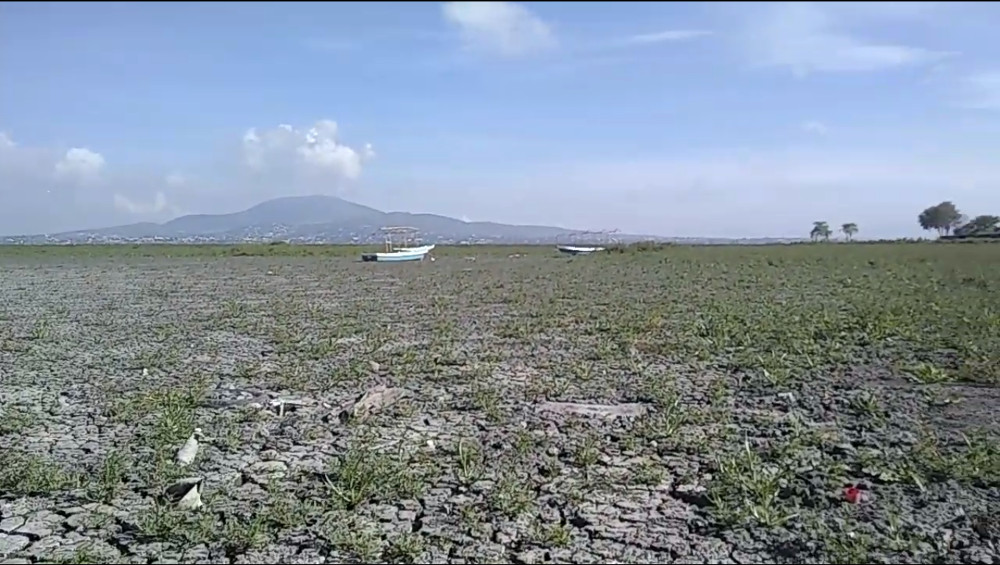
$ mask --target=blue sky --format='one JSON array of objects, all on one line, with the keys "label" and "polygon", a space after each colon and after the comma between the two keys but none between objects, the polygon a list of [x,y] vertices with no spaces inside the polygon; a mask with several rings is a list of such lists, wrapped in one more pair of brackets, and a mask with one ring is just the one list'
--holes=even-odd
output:
[{"label": "blue sky", "polygon": [[865,237],[920,235],[915,216],[926,207],[949,198],[966,214],[1000,213],[1000,75],[1000,8],[996,4],[915,2],[836,3],[282,3],[3,3],[0,15],[0,233],[43,232],[165,219],[184,213],[232,212],[281,195],[329,193],[387,210],[431,212],[472,219],[682,236],[806,236],[814,220],[858,223]]}]

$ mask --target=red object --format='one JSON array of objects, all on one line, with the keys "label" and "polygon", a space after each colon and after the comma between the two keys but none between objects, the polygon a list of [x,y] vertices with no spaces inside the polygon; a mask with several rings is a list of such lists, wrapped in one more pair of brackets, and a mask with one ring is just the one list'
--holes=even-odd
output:
[{"label": "red object", "polygon": [[843,492],[845,500],[853,504],[856,504],[860,502],[862,498],[862,494],[861,490],[853,486],[845,487]]}]

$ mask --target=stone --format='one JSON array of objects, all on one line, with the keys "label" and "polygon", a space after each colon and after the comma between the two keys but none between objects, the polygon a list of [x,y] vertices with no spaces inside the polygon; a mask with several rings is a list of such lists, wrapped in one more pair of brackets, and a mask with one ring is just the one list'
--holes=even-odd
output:
[{"label": "stone", "polygon": [[5,558],[26,548],[31,543],[28,537],[16,535],[0,534],[0,558]]},{"label": "stone", "polygon": [[45,538],[53,534],[51,527],[47,523],[40,521],[33,521],[26,524],[17,530],[17,534],[21,534],[41,538]]},{"label": "stone", "polygon": [[9,533],[14,531],[20,527],[25,523],[25,519],[22,517],[10,517],[12,518],[7,518],[0,521],[0,532],[5,532]]},{"label": "stone", "polygon": [[269,461],[260,461],[254,464],[250,467],[249,471],[253,473],[266,474],[284,474],[288,469],[287,464],[280,461],[271,460]]}]

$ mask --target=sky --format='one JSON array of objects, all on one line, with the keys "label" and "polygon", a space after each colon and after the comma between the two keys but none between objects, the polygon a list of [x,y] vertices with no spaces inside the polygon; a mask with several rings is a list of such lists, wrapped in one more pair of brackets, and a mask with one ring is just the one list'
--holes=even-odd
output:
[{"label": "sky", "polygon": [[0,234],[45,233],[146,221],[161,222],[186,213],[232,213],[279,195],[330,194],[388,211],[431,212],[468,220],[542,224],[678,237],[803,237],[816,221],[859,224],[859,238],[920,236],[917,215],[928,206],[950,199],[967,215],[1000,214],[1000,9],[999,4],[964,2],[783,3],[471,2],[429,3],[4,3],[0,4]]}]

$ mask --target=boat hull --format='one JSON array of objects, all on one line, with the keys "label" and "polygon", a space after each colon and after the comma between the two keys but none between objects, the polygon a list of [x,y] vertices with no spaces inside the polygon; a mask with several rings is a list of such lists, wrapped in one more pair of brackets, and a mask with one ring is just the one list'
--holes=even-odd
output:
[{"label": "boat hull", "polygon": [[397,262],[420,261],[436,246],[428,245],[411,248],[402,248],[392,252],[383,252],[364,254],[362,256],[362,261],[367,262]]},{"label": "boat hull", "polygon": [[426,255],[425,253],[380,253],[362,254],[362,261],[369,262],[396,262],[419,261],[423,259]]},{"label": "boat hull", "polygon": [[604,247],[588,247],[574,246],[558,245],[557,250],[562,253],[572,255],[585,255],[604,250]]},{"label": "boat hull", "polygon": [[398,248],[396,252],[422,253],[426,254],[435,248],[435,244],[416,247],[410,247]]}]

